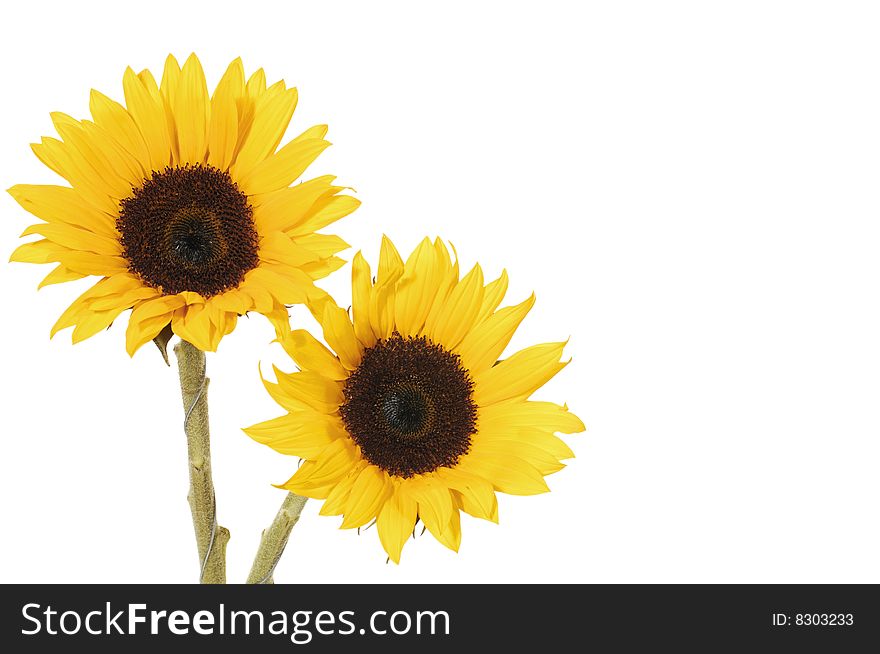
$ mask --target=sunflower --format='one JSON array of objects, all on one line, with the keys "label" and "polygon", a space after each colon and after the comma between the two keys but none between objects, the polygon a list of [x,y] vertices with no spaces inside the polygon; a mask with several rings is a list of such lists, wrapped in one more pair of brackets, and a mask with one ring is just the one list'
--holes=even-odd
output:
[{"label": "sunflower", "polygon": [[21,236],[38,235],[41,239],[21,245],[11,256],[12,261],[58,264],[39,286],[94,276],[101,277],[64,312],[50,333],[73,326],[73,342],[79,342],[108,327],[124,310],[132,309],[125,338],[129,355],[167,328],[202,350],[214,351],[223,336],[233,331],[238,317],[252,311],[266,315],[277,324],[288,322],[286,305],[318,301],[324,294],[312,284],[345,263],[334,254],[349,246],[339,237],[314,233],[357,208],[358,203],[327,175],[291,186],[327,146],[325,124],[313,127],[279,147],[297,103],[297,91],[280,81],[268,87],[262,68],[246,79],[241,59],[233,61],[210,96],[200,61],[192,54],[182,67],[169,55],[159,85],[148,69],[136,74],[130,67],[123,76],[125,107],[93,89],[89,100],[92,119],[79,121],[59,112],[51,115],[60,139],[46,137],[31,147],[40,160],[70,185],[16,185],[8,191],[25,209],[44,221],[27,228]]},{"label": "sunflower", "polygon": [[288,413],[244,430],[254,439],[284,454],[302,456],[302,466],[282,488],[304,496],[325,500],[321,515],[343,515],[342,528],[357,528],[376,520],[378,535],[390,559],[399,563],[402,548],[419,519],[441,543],[457,552],[461,539],[460,510],[479,518],[498,522],[496,491],[525,496],[549,491],[543,476],[560,470],[574,453],[554,434],[584,431],[583,423],[564,406],[528,398],[567,364],[560,361],[565,343],[548,343],[527,348],[498,361],[515,331],[534,303],[534,295],[519,304],[498,309],[509,285],[506,273],[486,285],[479,264],[460,280],[458,264],[441,241],[424,239],[404,263],[391,241],[384,237],[376,277],[359,251],[352,263],[352,314],[330,302],[324,302],[318,316],[328,348],[304,329],[285,332],[280,342],[301,370],[288,375],[275,368],[277,383],[263,381],[270,394]]}]

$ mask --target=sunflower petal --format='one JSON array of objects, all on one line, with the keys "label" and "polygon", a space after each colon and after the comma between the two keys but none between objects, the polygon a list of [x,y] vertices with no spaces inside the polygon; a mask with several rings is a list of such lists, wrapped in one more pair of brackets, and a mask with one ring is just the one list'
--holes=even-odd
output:
[{"label": "sunflower petal", "polygon": [[402,549],[412,532],[416,522],[418,510],[417,504],[406,490],[404,483],[396,487],[392,496],[383,506],[377,518],[377,531],[383,547],[391,560],[398,564],[400,560]]},{"label": "sunflower petal", "polygon": [[173,295],[171,296],[164,296],[144,301],[135,306],[130,317],[126,333],[126,349],[131,357],[144,344],[156,337],[171,320],[173,312],[184,304],[184,300],[179,296]]},{"label": "sunflower petal", "polygon": [[102,128],[143,166],[147,173],[151,168],[150,152],[133,117],[122,105],[93,89],[90,94],[90,111],[95,123]]},{"label": "sunflower petal", "polygon": [[282,346],[288,354],[303,370],[316,372],[332,380],[344,380],[350,375],[336,356],[308,332],[300,329],[291,331],[281,342]]},{"label": "sunflower petal", "polygon": [[7,191],[25,210],[50,223],[61,223],[84,229],[112,238],[118,238],[114,221],[108,214],[96,209],[82,199],[80,195],[72,188],[52,185],[28,185],[22,184],[14,186]]},{"label": "sunflower petal", "polygon": [[53,284],[76,280],[85,277],[85,275],[71,271],[62,265],[58,265],[42,280],[38,286],[38,289]]},{"label": "sunflower petal", "polygon": [[278,382],[281,390],[291,397],[322,413],[334,413],[344,400],[341,386],[338,382],[326,378],[315,372],[307,371],[278,375]]},{"label": "sunflower petal", "polygon": [[394,491],[387,473],[375,466],[369,465],[362,470],[352,487],[345,509],[345,513],[341,528],[348,529],[363,526],[376,517],[384,504]]},{"label": "sunflower petal", "polygon": [[474,374],[478,374],[494,365],[498,360],[509,343],[518,327],[534,305],[535,299],[534,293],[525,301],[517,305],[503,308],[475,327],[464,338],[455,350],[461,357],[463,366]]},{"label": "sunflower petal", "polygon": [[166,113],[160,97],[154,96],[129,66],[126,71],[123,78],[123,85],[127,108],[138,127],[149,152],[149,160],[151,169],[160,171],[169,165],[171,157],[171,142],[166,117]]},{"label": "sunflower petal", "polygon": [[361,471],[369,464],[365,461],[361,461],[354,464],[347,474],[340,479],[329,493],[321,507],[319,514],[324,516],[341,515],[345,512],[345,505],[349,497],[351,490]]},{"label": "sunflower petal", "polygon": [[370,347],[376,343],[376,338],[370,325],[369,314],[369,302],[371,290],[371,274],[370,267],[360,250],[355,256],[352,262],[352,310],[354,331],[358,339],[364,347]]},{"label": "sunflower petal", "polygon": [[347,436],[340,420],[336,417],[312,411],[298,411],[242,429],[246,434],[257,442],[268,446],[282,454],[309,458],[317,456],[333,441]]},{"label": "sunflower petal", "polygon": [[[235,177],[240,179],[249,174],[255,166],[267,158],[277,148],[293,114],[298,98],[296,89],[291,89],[275,94],[263,93],[256,98],[253,111],[253,120],[248,131],[247,136],[236,157],[233,167]],[[248,82],[247,89],[252,98],[260,83],[265,87],[265,76],[260,69]],[[257,74],[263,74],[260,79]]]},{"label": "sunflower petal", "polygon": [[454,349],[471,329],[481,307],[483,292],[483,274],[480,266],[476,265],[450,292],[445,302],[442,310],[437,313],[437,317],[433,325],[426,325],[426,333],[435,343],[441,343],[448,349]]},{"label": "sunflower petal", "polygon": [[288,482],[281,487],[298,494],[319,499],[325,498],[336,484],[345,476],[357,461],[356,454],[348,439],[337,439],[327,446],[315,460],[306,461]]},{"label": "sunflower petal", "polygon": [[502,301],[507,291],[509,282],[508,275],[506,270],[502,270],[501,275],[495,280],[486,285],[484,290],[482,304],[480,311],[474,323],[479,324],[493,314]]},{"label": "sunflower petal", "polygon": [[469,453],[458,464],[462,471],[481,477],[490,482],[498,491],[515,495],[531,495],[543,493],[549,491],[543,476],[534,466],[513,455],[487,456],[479,456]]},{"label": "sunflower petal", "polygon": [[359,199],[346,195],[337,195],[318,201],[312,208],[307,219],[294,225],[288,231],[292,236],[311,234],[352,213],[362,204]]},{"label": "sunflower petal", "polygon": [[244,94],[244,71],[241,58],[236,58],[229,66],[217,86],[211,100],[210,109],[210,120],[208,130],[208,162],[221,170],[227,170],[233,160],[238,137],[238,130],[239,120],[237,108],[237,100]]},{"label": "sunflower petal", "polygon": [[176,91],[170,99],[177,130],[180,164],[205,162],[207,151],[210,102],[206,82],[202,66],[195,54],[191,54],[182,68]]},{"label": "sunflower petal", "polygon": [[110,256],[121,255],[122,249],[118,240],[86,230],[60,223],[42,223],[29,226],[22,232],[21,237],[34,234],[38,234],[58,244],[73,250],[80,250]]},{"label": "sunflower petal", "polygon": [[360,363],[362,354],[360,344],[355,335],[354,329],[346,311],[329,303],[325,305],[323,317],[321,321],[324,337],[328,344],[337,354],[341,363],[349,370],[355,370]]},{"label": "sunflower petal", "polygon": [[559,361],[566,343],[560,342],[537,345],[524,349],[477,375],[475,379],[474,400],[480,407],[518,397],[528,397],[568,364]]},{"label": "sunflower petal", "polygon": [[457,468],[444,468],[437,469],[436,473],[439,478],[462,497],[463,502],[462,507],[471,515],[483,519],[497,522],[497,500],[492,484],[482,478],[463,472]]},{"label": "sunflower petal", "polygon": [[323,139],[312,138],[299,141],[292,141],[273,155],[258,163],[239,179],[239,185],[246,194],[257,194],[268,193],[288,186],[302,175],[306,168],[331,144]]},{"label": "sunflower petal", "polygon": [[447,529],[451,520],[451,515],[454,510],[450,489],[430,475],[425,475],[406,486],[418,505],[419,516],[429,531],[439,540]]}]

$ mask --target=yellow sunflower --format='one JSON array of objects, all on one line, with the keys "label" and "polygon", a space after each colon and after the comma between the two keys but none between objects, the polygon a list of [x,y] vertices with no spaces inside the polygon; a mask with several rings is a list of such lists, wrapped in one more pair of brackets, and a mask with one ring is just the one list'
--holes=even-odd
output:
[{"label": "yellow sunflower", "polygon": [[16,185],[8,191],[27,210],[44,221],[27,228],[22,235],[39,235],[41,239],[19,246],[10,258],[15,261],[58,264],[39,286],[93,276],[102,277],[65,311],[51,331],[72,327],[76,343],[108,327],[125,310],[132,309],[125,338],[130,355],[169,325],[174,333],[202,350],[214,351],[222,337],[234,329],[237,317],[253,310],[286,325],[287,305],[315,300],[324,294],[312,284],[345,263],[334,254],[349,246],[340,238],[314,232],[355,210],[359,204],[327,175],[291,186],[327,146],[325,125],[312,127],[279,148],[297,102],[297,91],[280,81],[268,87],[262,68],[246,79],[240,58],[231,63],[213,93],[209,94],[201,64],[192,54],[181,68],[173,56],[168,56],[160,85],[147,69],[137,74],[129,67],[123,77],[125,107],[93,89],[90,99],[91,120],[78,121],[62,113],[51,114],[60,139],[46,137],[31,147],[39,159],[71,185]]},{"label": "yellow sunflower", "polygon": [[322,515],[343,515],[342,528],[359,528],[375,519],[379,538],[389,557],[397,563],[403,546],[419,519],[442,544],[457,551],[461,540],[460,510],[497,523],[496,491],[527,496],[548,491],[544,476],[560,470],[573,453],[555,434],[584,431],[583,423],[564,406],[528,398],[567,364],[559,362],[565,343],[548,343],[527,348],[498,361],[515,331],[534,303],[534,295],[518,305],[499,308],[508,286],[506,273],[486,285],[479,264],[460,280],[459,268],[442,242],[425,239],[404,263],[391,241],[384,238],[375,280],[361,252],[354,257],[352,272],[352,314],[328,301],[316,310],[328,348],[303,329],[283,334],[282,345],[301,370],[288,375],[275,368],[277,383],[264,382],[271,395],[289,414],[244,429],[252,438],[284,454],[300,456],[305,460],[294,476],[281,487],[301,495],[324,500]]}]

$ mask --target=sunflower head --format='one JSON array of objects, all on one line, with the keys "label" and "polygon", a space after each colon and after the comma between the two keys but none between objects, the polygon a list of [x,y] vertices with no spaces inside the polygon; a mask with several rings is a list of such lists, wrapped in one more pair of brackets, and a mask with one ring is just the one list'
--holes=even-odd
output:
[{"label": "sunflower head", "polygon": [[360,527],[376,520],[378,535],[390,559],[398,563],[403,546],[419,519],[442,544],[457,551],[461,540],[460,511],[497,523],[496,491],[527,496],[549,490],[543,477],[564,467],[561,461],[574,455],[555,434],[584,431],[583,423],[563,405],[529,400],[530,396],[567,364],[560,361],[565,342],[537,345],[500,358],[518,326],[534,304],[534,295],[521,303],[499,309],[507,289],[507,274],[486,284],[479,264],[463,277],[442,241],[425,239],[404,263],[391,241],[384,238],[376,278],[360,252],[353,260],[351,315],[328,300],[312,307],[329,348],[305,330],[292,330],[282,335],[282,345],[301,370],[288,374],[275,369],[277,383],[263,381],[271,395],[288,413],[244,430],[254,439],[280,452],[305,459],[300,468],[282,487],[299,494],[324,500],[322,515],[343,515],[342,528]]},{"label": "sunflower head", "polygon": [[343,194],[330,175],[293,185],[328,144],[325,125],[314,126],[280,147],[297,102],[297,91],[281,81],[268,86],[262,68],[247,78],[240,58],[231,63],[213,93],[209,93],[200,62],[193,54],[182,67],[169,55],[160,84],[147,69],[137,74],[129,67],[123,78],[124,106],[93,90],[90,99],[91,120],[77,120],[61,113],[51,115],[60,138],[45,137],[31,148],[43,163],[66,180],[68,185],[16,185],[8,191],[23,207],[43,221],[23,231],[41,238],[18,247],[10,260],[57,265],[39,286],[94,276],[100,278],[65,311],[51,332],[72,326],[74,343],[105,329],[125,310],[132,309],[125,340],[130,354],[170,325],[174,333],[204,350],[214,351],[222,337],[233,329],[239,316],[252,311],[264,314],[278,325],[287,326],[287,304],[320,303],[325,294],[312,283],[344,264],[335,254],[349,246],[338,237],[315,232],[356,209],[360,202]]}]

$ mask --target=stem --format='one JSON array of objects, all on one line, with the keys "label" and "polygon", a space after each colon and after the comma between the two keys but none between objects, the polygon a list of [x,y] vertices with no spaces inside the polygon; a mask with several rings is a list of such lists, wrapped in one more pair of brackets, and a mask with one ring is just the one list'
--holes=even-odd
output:
[{"label": "stem", "polygon": [[260,544],[254,562],[247,580],[247,584],[274,584],[273,576],[274,570],[282,555],[287,544],[291,531],[299,519],[307,498],[292,493],[288,493],[272,523],[269,528],[263,531]]},{"label": "stem", "polygon": [[188,497],[194,525],[200,565],[200,584],[226,584],[226,546],[230,536],[229,531],[216,523],[216,500],[211,474],[210,444],[207,395],[208,380],[205,375],[205,353],[183,339],[173,348],[177,357],[183,407],[185,412],[184,428],[187,438],[190,484]]}]

